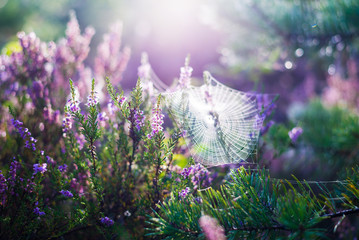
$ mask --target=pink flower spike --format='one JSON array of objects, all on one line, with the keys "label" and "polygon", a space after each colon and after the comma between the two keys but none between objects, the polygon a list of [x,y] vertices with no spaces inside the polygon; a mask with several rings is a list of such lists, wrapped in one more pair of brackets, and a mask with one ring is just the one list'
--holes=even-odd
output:
[{"label": "pink flower spike", "polygon": [[297,127],[293,128],[290,132],[289,130],[288,134],[293,143],[295,143],[296,142],[298,137],[303,133],[303,129],[300,127]]},{"label": "pink flower spike", "polygon": [[217,220],[207,215],[203,215],[199,220],[199,222],[200,226],[205,234],[206,238],[209,240],[224,240],[226,239],[223,227],[219,225]]}]

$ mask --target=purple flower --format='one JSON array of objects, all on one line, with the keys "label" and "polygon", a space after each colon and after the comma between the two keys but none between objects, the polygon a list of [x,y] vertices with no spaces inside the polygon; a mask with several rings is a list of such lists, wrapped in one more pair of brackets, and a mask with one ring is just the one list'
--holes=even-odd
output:
[{"label": "purple flower", "polygon": [[110,99],[107,105],[107,108],[110,116],[112,116],[115,112],[116,111],[118,110],[114,103],[113,103],[112,99]]},{"label": "purple flower", "polygon": [[6,192],[8,188],[7,184],[7,180],[6,179],[2,173],[1,169],[0,171],[0,204],[1,206],[5,206],[6,199],[7,195],[6,197]]},{"label": "purple flower", "polygon": [[97,97],[97,93],[98,92],[94,91],[87,97],[87,106],[90,107],[96,106],[99,102],[99,98]]},{"label": "purple flower", "polygon": [[109,120],[108,116],[107,116],[106,112],[102,112],[100,113],[99,113],[97,117],[100,122],[104,122]]},{"label": "purple flower", "polygon": [[261,117],[263,117],[263,119],[271,115],[271,114],[276,106],[274,103],[271,103],[270,105],[265,108],[261,114]]},{"label": "purple flower", "polygon": [[68,105],[70,112],[74,112],[73,113],[80,111],[79,103],[80,105],[80,103],[77,97],[77,95],[75,91],[75,96],[71,97],[73,98],[68,101]]},{"label": "purple flower", "polygon": [[68,198],[72,198],[73,196],[73,195],[70,191],[66,190],[61,190],[60,193],[64,196]]},{"label": "purple flower", "polygon": [[39,207],[35,207],[33,212],[37,215],[40,216],[44,216],[45,214],[45,212],[41,211],[40,211]]},{"label": "purple flower", "polygon": [[66,34],[66,38],[61,40],[58,45],[56,53],[56,59],[58,63],[62,62],[64,64],[71,64],[75,63],[76,67],[79,67],[87,57],[90,50],[89,45],[93,36],[95,32],[94,28],[88,27],[85,29],[85,33],[81,36],[81,32],[75,13],[71,12],[70,16],[70,20],[67,25]]},{"label": "purple flower", "polygon": [[70,113],[66,111],[64,115],[64,117],[62,125],[63,129],[63,133],[66,134],[72,127],[72,122],[71,120],[72,118]]},{"label": "purple flower", "polygon": [[298,137],[303,133],[303,129],[300,127],[297,127],[293,128],[290,132],[289,130],[288,134],[292,142],[294,143],[296,142]]},{"label": "purple flower", "polygon": [[25,128],[22,127],[23,123],[21,121],[13,119],[11,119],[11,121],[13,125],[18,131],[23,139],[25,139],[27,135],[28,130],[29,129]]},{"label": "purple flower", "polygon": [[37,99],[42,99],[44,96],[44,86],[42,82],[40,81],[34,81],[32,84],[32,88],[29,93],[30,93],[30,96],[34,104],[35,103],[39,100]]},{"label": "purple flower", "polygon": [[25,140],[25,147],[34,151],[36,150],[36,145],[34,144],[38,141],[34,138],[33,139],[31,132],[29,132],[28,128],[24,128],[23,125],[23,123],[21,121],[13,119],[11,119],[11,121],[14,127],[16,128],[20,135]]},{"label": "purple flower", "polygon": [[139,131],[141,130],[141,129],[144,125],[144,120],[143,111],[141,110],[134,109],[133,111],[133,115],[136,129]]},{"label": "purple flower", "polygon": [[57,45],[54,60],[55,61],[53,73],[53,79],[51,86],[54,90],[64,86],[68,86],[67,82],[69,78],[73,79],[74,81],[78,83],[81,94],[85,94],[86,90],[88,86],[86,81],[91,73],[88,68],[85,68],[84,61],[87,57],[90,50],[90,43],[93,36],[95,32],[93,28],[89,27],[86,28],[84,33],[82,34],[77,20],[74,12],[70,12],[70,20],[67,25],[66,34],[66,38],[60,39]]},{"label": "purple flower", "polygon": [[[11,64],[13,69],[12,74],[15,79],[21,76],[35,81],[38,80],[46,80],[50,76],[51,72],[48,71],[45,66],[49,63],[52,64],[52,57],[54,54],[54,48],[52,44],[48,44],[41,42],[39,38],[36,37],[35,33],[32,32],[27,35],[23,32],[19,32],[17,35],[20,44],[22,48],[22,52],[14,53],[12,54],[11,59],[12,63]],[[42,84],[40,83],[39,87],[35,86],[34,92],[41,95]]]},{"label": "purple flower", "polygon": [[[254,93],[255,96],[257,101],[258,108],[261,112],[261,117],[263,117],[263,119],[270,115],[276,106],[274,102],[273,103],[274,98],[272,95],[266,94],[258,94]],[[254,94],[251,94],[251,95],[247,97],[250,97]]]},{"label": "purple flower", "polygon": [[36,149],[35,143],[32,143],[27,140],[25,143],[25,147],[29,149],[32,149],[34,152]]},{"label": "purple flower", "polygon": [[141,58],[141,64],[138,68],[138,76],[142,82],[150,82],[147,80],[150,80],[151,66],[148,61],[148,57],[147,53],[143,52]]},{"label": "purple flower", "polygon": [[43,113],[44,119],[48,121],[50,123],[54,123],[58,124],[59,122],[60,111],[58,110],[54,111],[52,108],[51,104],[48,104],[46,108],[45,106]]},{"label": "purple flower", "polygon": [[97,51],[97,55],[95,59],[95,75],[98,80],[105,79],[105,77],[109,77],[113,83],[118,84],[122,79],[122,74],[126,67],[130,57],[131,52],[129,48],[125,47],[122,52],[120,51],[121,43],[122,29],[122,25],[120,22],[116,22],[116,23],[110,26],[110,32],[103,36],[103,42],[98,45]]},{"label": "purple flower", "polygon": [[63,165],[58,166],[59,171],[61,172],[65,172],[66,171],[68,166],[65,164]]},{"label": "purple flower", "polygon": [[163,127],[162,126],[164,122],[163,120],[164,116],[162,113],[161,107],[160,109],[158,105],[155,109],[154,107],[152,111],[152,116],[151,123],[152,131],[149,135],[148,133],[148,138],[150,139],[158,133],[163,131]]},{"label": "purple flower", "polygon": [[263,125],[261,129],[260,130],[260,134],[262,135],[266,134],[271,127],[272,126],[273,126],[275,122],[272,120],[270,120],[264,127]]},{"label": "purple flower", "polygon": [[194,184],[196,188],[199,187],[205,187],[209,186],[212,181],[212,178],[209,177],[209,173],[207,169],[200,164],[197,164],[193,166],[192,175],[193,175],[191,179],[192,183]]},{"label": "purple flower", "polygon": [[209,171],[202,165],[198,163],[198,164],[190,166],[189,168],[184,168],[181,173],[182,177],[186,179],[186,178],[190,178],[192,183],[194,184],[194,187],[195,189],[199,187],[205,187],[209,186],[212,181],[214,177],[210,177],[209,175]]},{"label": "purple flower", "polygon": [[126,97],[122,96],[121,98],[121,96],[117,96],[117,100],[118,104],[122,107],[123,103],[126,101]]},{"label": "purple flower", "polygon": [[193,68],[189,66],[189,57],[187,57],[185,61],[185,66],[183,67],[181,67],[180,71],[179,86],[181,88],[188,88],[190,85],[191,81],[191,77],[193,69]]},{"label": "purple flower", "polygon": [[40,172],[41,173],[45,173],[47,170],[47,164],[45,163],[41,164],[34,164],[33,167],[34,172],[33,175],[34,175]]},{"label": "purple flower", "polygon": [[203,215],[199,220],[199,222],[200,226],[205,234],[206,238],[209,240],[224,240],[226,239],[225,234],[223,227],[219,225],[217,220],[207,215]]},{"label": "purple flower", "polygon": [[50,164],[54,166],[56,163],[53,158],[49,157],[51,156],[46,156],[46,160],[47,164]]},{"label": "purple flower", "polygon": [[102,217],[100,220],[102,224],[106,225],[104,226],[108,226],[108,227],[113,225],[114,223],[115,222],[111,219],[107,217]]},{"label": "purple flower", "polygon": [[15,181],[17,173],[17,171],[20,167],[20,163],[19,162],[15,160],[15,157],[14,159],[11,163],[10,168],[8,179],[9,186],[15,186]]},{"label": "purple flower", "polygon": [[190,168],[184,168],[181,173],[181,174],[186,180],[187,176],[188,178],[189,176],[192,172],[192,166],[188,167]]},{"label": "purple flower", "polygon": [[189,193],[190,189],[191,188],[187,187],[186,188],[181,190],[179,193],[179,197],[182,199],[184,199]]},{"label": "purple flower", "polygon": [[195,202],[199,204],[201,204],[203,202],[201,197],[197,197],[193,199],[195,200]]}]

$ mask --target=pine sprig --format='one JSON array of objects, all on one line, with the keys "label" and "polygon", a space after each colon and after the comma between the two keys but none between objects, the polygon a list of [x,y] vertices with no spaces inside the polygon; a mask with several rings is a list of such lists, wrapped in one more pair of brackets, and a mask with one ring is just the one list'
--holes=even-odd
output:
[{"label": "pine sprig", "polygon": [[289,181],[272,180],[266,171],[253,172],[242,168],[231,172],[232,180],[222,186],[219,191],[211,188],[198,192],[198,196],[202,199],[202,203],[195,202],[195,195],[179,201],[173,194],[170,199],[158,205],[159,210],[155,213],[154,217],[150,217],[148,223],[152,227],[148,228],[149,235],[158,235],[162,237],[172,237],[177,240],[181,237],[195,238],[201,236],[202,232],[198,224],[199,218],[204,214],[210,215],[218,220],[225,230],[228,239],[235,239],[239,237],[278,236],[284,234],[292,239],[304,238],[308,239],[324,237],[327,229],[319,228],[317,224],[329,218],[341,217],[347,214],[357,214],[359,210],[353,200],[357,199],[358,186],[351,176],[348,176],[346,187],[342,190],[348,193],[342,193],[344,197],[344,204],[339,204],[336,209],[351,208],[347,210],[342,210],[334,214],[328,214],[330,211],[324,203],[329,201],[332,196],[325,191],[317,195],[306,181],[302,182],[296,179],[296,187]]}]

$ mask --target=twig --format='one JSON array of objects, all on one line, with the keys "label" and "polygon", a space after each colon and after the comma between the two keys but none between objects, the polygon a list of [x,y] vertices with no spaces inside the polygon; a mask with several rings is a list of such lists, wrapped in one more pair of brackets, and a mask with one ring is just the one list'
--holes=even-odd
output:
[{"label": "twig", "polygon": [[354,214],[359,213],[359,208],[353,208],[355,209],[344,210],[339,212],[328,214],[323,215],[322,217],[335,218],[340,217],[344,215],[350,215]]}]

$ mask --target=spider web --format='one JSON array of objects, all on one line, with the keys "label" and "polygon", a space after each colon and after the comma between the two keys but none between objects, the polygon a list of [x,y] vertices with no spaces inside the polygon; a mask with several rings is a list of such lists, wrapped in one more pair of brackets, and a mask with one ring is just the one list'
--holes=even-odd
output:
[{"label": "spider web", "polygon": [[205,84],[199,87],[190,87],[179,90],[175,92],[164,94],[166,103],[173,118],[185,133],[185,139],[191,154],[195,161],[207,166],[213,166],[234,163],[245,162],[256,147],[259,135],[264,119],[265,115],[263,111],[267,106],[258,103],[257,98],[260,96],[263,100],[263,95],[253,94],[237,91],[222,84],[215,79],[207,72],[204,73]]}]

